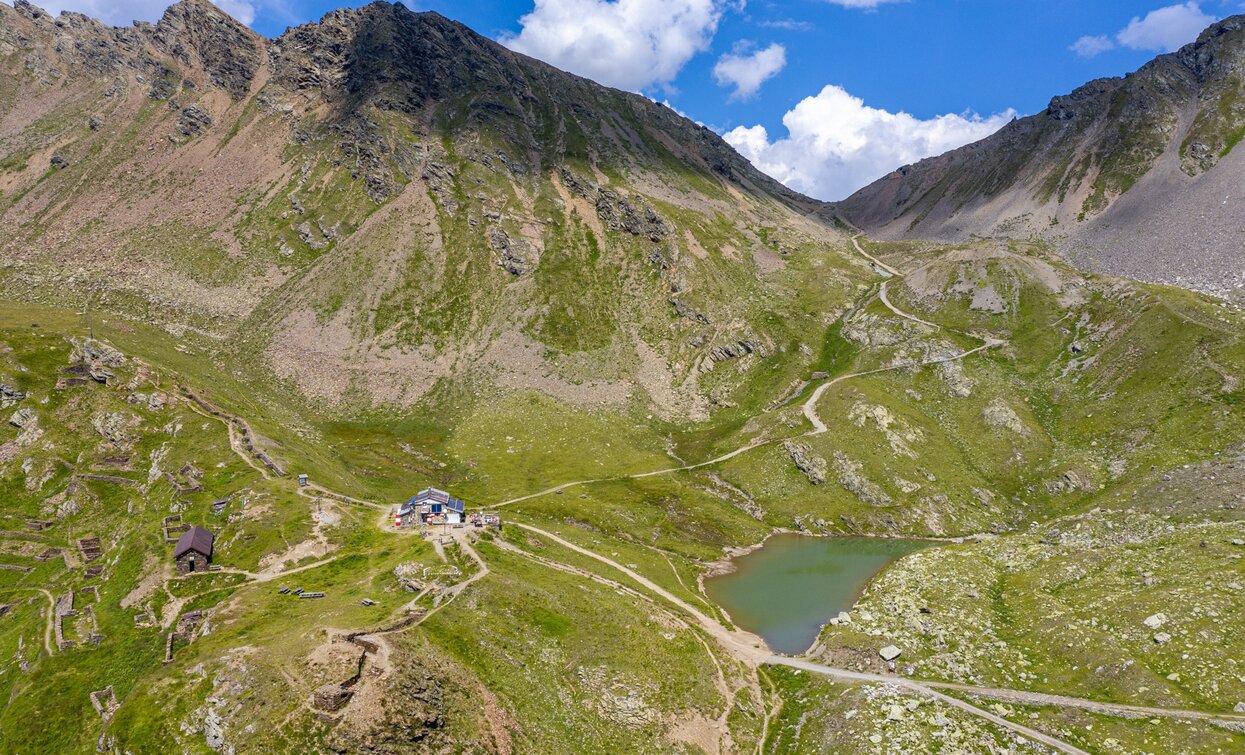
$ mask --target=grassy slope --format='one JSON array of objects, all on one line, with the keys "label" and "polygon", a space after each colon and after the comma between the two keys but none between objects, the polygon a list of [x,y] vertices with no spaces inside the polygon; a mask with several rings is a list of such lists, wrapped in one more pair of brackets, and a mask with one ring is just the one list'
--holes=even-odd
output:
[{"label": "grassy slope", "polygon": [[[921,675],[1202,707],[1231,707],[1233,671],[1194,652],[1186,659],[1136,633],[1132,622],[1155,606],[1193,610],[1191,583],[1169,560],[1209,535],[1177,519],[1171,539],[1120,545],[1088,570],[1076,543],[1050,554],[1026,523],[1129,499],[1166,466],[1204,458],[1240,431],[1239,409],[1220,372],[1238,370],[1240,348],[1214,308],[1178,292],[1116,289],[1093,282],[1090,296],[1068,313],[1043,289],[1021,286],[1011,315],[981,315],[955,297],[925,302],[892,285],[895,304],[959,328],[1010,336],[1011,345],[962,365],[974,386],[967,397],[953,395],[949,378],[933,368],[851,379],[826,394],[818,409],[833,431],[807,441],[819,455],[847,454],[895,499],[889,507],[870,506],[836,483],[812,486],[774,444],[737,457],[716,470],[764,511],[760,522],[705,471],[587,486],[517,504],[505,512],[610,555],[689,601],[704,603],[695,584],[701,563],[717,559],[723,546],[754,543],[775,525],[842,531],[854,527],[920,534],[1019,526],[1022,534],[908,557],[878,582],[863,603],[885,635],[903,643]],[[292,581],[331,593],[326,601],[294,602],[274,593],[280,582],[212,591],[188,605],[216,608],[212,633],[181,649],[172,667],[158,665],[164,647],[156,630],[136,630],[119,603],[145,572],[144,558],[168,559],[157,529],[173,495],[158,481],[143,499],[121,486],[91,485],[97,499],[51,531],[58,545],[89,526],[110,543],[98,609],[104,643],[46,658],[39,655],[47,599],[25,585],[48,584],[55,594],[84,581],[51,560],[26,576],[0,571],[19,603],[4,621],[11,690],[25,691],[4,711],[0,727],[24,747],[91,748],[100,729],[85,693],[112,683],[124,704],[108,731],[137,752],[169,736],[198,749],[206,698],[220,695],[220,679],[243,673],[258,692],[231,698],[218,710],[232,732],[253,721],[273,748],[324,747],[332,732],[286,704],[259,710],[248,700],[304,700],[312,688],[306,660],[330,627],[368,626],[403,601],[391,571],[399,561],[433,562],[435,555],[409,541],[396,542],[374,529],[374,512],[343,507],[343,523],[330,530],[343,558]],[[744,410],[769,404],[779,390],[757,393],[703,426],[675,425],[638,414],[573,409],[532,393],[458,408],[460,421],[441,425],[432,412],[340,422],[267,385],[143,325],[96,316],[97,333],[158,369],[160,385],[188,384],[229,411],[246,417],[292,471],[306,469],[331,488],[393,498],[428,482],[452,484],[474,501],[496,500],[561,482],[669,466],[669,442],[683,459],[697,460],[758,433],[783,438],[806,430],[795,403],[744,423]],[[479,732],[486,722],[457,704],[490,690],[512,717],[514,741],[553,750],[567,742],[615,747],[642,741],[641,749],[673,746],[658,718],[692,710],[713,719],[721,705],[694,633],[676,627],[674,641],[640,630],[609,640],[615,698],[634,692],[657,717],[639,727],[577,713],[605,699],[589,658],[603,648],[597,633],[657,621],[631,598],[493,546],[480,546],[494,573],[401,642],[445,659],[432,673],[446,691],[447,737]],[[209,521],[209,500],[245,490],[268,497],[275,527],[221,524],[221,562],[251,568],[309,532],[309,508],[284,481],[266,482],[229,452],[223,427],[176,405],[152,416],[124,402],[125,392],[92,384],[58,392],[50,387],[82,322],[70,313],[24,307],[7,309],[3,339],[12,349],[4,379],[33,390],[28,404],[47,417],[65,401],[78,401],[77,418],[110,408],[143,416],[133,452],[142,471],[161,444],[169,444],[163,470],[191,461],[205,471],[205,493],[187,496],[185,517]],[[805,364],[838,373],[918,352],[936,340],[971,345],[971,338],[918,332],[884,348],[853,343],[837,328],[806,337],[825,346]],[[939,649],[904,624],[919,602],[941,607],[926,622],[979,626],[973,637],[997,635],[1022,666],[1051,659],[1042,676],[1021,678],[986,662],[979,641]],[[46,456],[82,465],[101,452],[88,422],[73,419],[48,427]],[[7,465],[9,530],[69,480],[55,474],[41,491],[26,491],[17,465]],[[1227,638],[1198,635],[1236,617],[1217,603],[1179,630],[1220,656]],[[510,536],[513,547],[615,580],[604,566],[556,547]],[[887,407],[915,455],[897,454],[878,423],[851,419],[858,405]],[[1162,580],[1143,608],[1131,600],[1135,556],[1129,548],[1155,556],[1149,568]],[[1110,601],[1121,599],[1120,626],[1061,629],[1040,622],[1054,611],[1078,628]],[[868,655],[877,637],[832,630],[822,640],[833,652]],[[1026,426],[1024,435],[984,422],[984,407],[1004,399]],[[27,731],[17,724],[36,710],[67,725]],[[1085,669],[1130,659],[1129,674],[1105,680]],[[1097,361],[1064,374],[1074,339]],[[1067,469],[1092,482],[1088,489],[1051,490]],[[731,718],[737,742],[757,735],[759,719]],[[859,314],[886,319],[867,288],[857,301]],[[1050,571],[1061,563],[1085,572],[1071,582],[1051,583]],[[1051,320],[1076,325],[1087,312],[1089,323],[1111,322],[1094,341],[1088,324],[1060,331]],[[1153,681],[1148,698],[1125,694],[1138,673]],[[1219,545],[1198,551],[1208,569],[1229,554]],[[501,664],[480,655],[480,640],[505,650]],[[841,729],[843,712],[829,706],[815,715]],[[663,674],[669,663],[688,663],[676,686]],[[906,497],[893,478],[920,481],[922,489]],[[43,685],[71,703],[48,710]],[[27,673],[15,667],[18,636],[24,639]],[[958,575],[934,582],[919,577],[930,568]],[[779,684],[788,706],[808,696]],[[1109,463],[1119,458],[1128,474],[1113,479]],[[357,602],[366,595],[382,604],[366,611]],[[178,417],[183,428],[173,437],[165,429]],[[959,587],[981,582],[974,598]],[[988,507],[975,489],[993,492]],[[178,596],[198,590],[176,583]]]}]

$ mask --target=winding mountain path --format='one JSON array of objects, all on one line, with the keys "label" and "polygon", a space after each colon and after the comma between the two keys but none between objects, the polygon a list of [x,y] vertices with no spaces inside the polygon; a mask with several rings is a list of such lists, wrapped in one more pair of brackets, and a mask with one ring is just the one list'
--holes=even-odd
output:
[{"label": "winding mountain path", "polygon": [[[946,703],[1028,739],[1069,755],[1087,755],[1085,751],[1034,729],[1009,720],[941,691],[945,690],[1021,704],[1077,708],[1104,714],[1130,717],[1145,716],[1222,721],[1236,723],[1245,722],[1245,715],[1219,714],[1187,710],[1114,704],[1060,695],[932,681],[924,681],[893,675],[877,674],[832,667],[805,659],[772,654],[760,636],[737,629],[728,629],[712,617],[631,568],[547,530],[520,522],[510,523],[514,526],[542,537],[626,575],[631,581],[685,613],[692,621],[735,657],[750,665],[781,665],[852,682],[891,684]],[[532,493],[480,507],[493,509],[560,492],[573,487],[614,480],[646,478],[715,465],[780,439],[754,439],[739,448],[702,462],[637,473],[567,482]],[[813,428],[797,437],[815,436],[830,429],[818,414],[815,406],[828,389],[845,380],[915,366],[907,364],[845,374],[823,381],[802,405],[802,412]],[[449,588],[449,598],[413,623],[418,623],[453,600],[469,586],[489,573],[488,565],[464,538],[457,538],[479,569],[469,578]],[[264,463],[234,435],[231,417],[214,415],[229,428],[231,449],[269,480],[274,478]],[[388,512],[390,506],[344,495],[318,485],[298,489],[299,494],[309,498],[315,494]],[[972,336],[982,341],[981,345],[957,354],[920,362],[919,367],[961,360],[984,350],[1004,345],[1006,341],[986,336]],[[936,329],[943,327],[894,307],[887,295],[887,281],[883,281],[878,292],[882,304],[899,317]],[[269,576],[242,572],[257,583],[322,566],[333,558]],[[852,236],[852,244],[861,255],[893,277],[903,277],[903,273],[868,254]],[[402,623],[403,629],[414,624]],[[212,417],[206,410],[199,413]]]}]

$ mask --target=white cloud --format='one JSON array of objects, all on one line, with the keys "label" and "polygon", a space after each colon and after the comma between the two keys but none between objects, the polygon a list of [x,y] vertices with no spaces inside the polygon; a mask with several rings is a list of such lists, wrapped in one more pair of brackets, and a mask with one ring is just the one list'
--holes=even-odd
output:
[{"label": "white cloud", "polygon": [[521,31],[516,35],[503,35],[499,41],[509,48],[610,86],[636,91],[655,85],[668,85],[694,55],[708,49],[722,15],[733,3],[729,0],[536,0],[534,9],[520,19]]},{"label": "white cloud", "polygon": [[875,9],[879,6],[884,4],[900,2],[906,2],[906,0],[827,0],[825,1],[845,8],[864,9]]},{"label": "white cloud", "polygon": [[1093,36],[1087,35],[1080,38],[1068,48],[1078,55],[1085,58],[1091,58],[1115,48],[1115,43],[1105,35],[1099,35]]},{"label": "white cloud", "polygon": [[1163,52],[1171,52],[1196,39],[1200,32],[1216,20],[1215,16],[1205,14],[1195,0],[1165,7],[1150,12],[1144,18],[1134,17],[1127,26],[1115,36],[1119,44],[1130,49]]},{"label": "white cloud", "polygon": [[[171,4],[172,0],[31,0],[52,15],[57,15],[62,11],[72,11],[84,14],[115,26],[129,26],[134,20],[147,21],[158,21],[165,9]],[[247,0],[213,0],[219,8],[241,22],[248,25],[254,21],[256,9],[255,4]],[[11,6],[11,0],[0,0]]]},{"label": "white cloud", "polygon": [[736,87],[730,99],[746,99],[756,94],[764,82],[779,73],[786,66],[786,51],[783,45],[775,43],[765,48],[749,53],[746,46],[737,46],[736,51],[720,57],[713,69],[713,74],[719,85]]},{"label": "white cloud", "polygon": [[761,170],[794,189],[824,200],[838,200],[901,166],[976,141],[998,130],[1016,115],[1012,110],[985,118],[972,114],[949,114],[923,120],[904,112],[894,113],[868,106],[839,86],[827,85],[818,95],[805,98],[782,117],[788,136],[771,141],[764,126],[738,127],[724,134],[724,139]]}]

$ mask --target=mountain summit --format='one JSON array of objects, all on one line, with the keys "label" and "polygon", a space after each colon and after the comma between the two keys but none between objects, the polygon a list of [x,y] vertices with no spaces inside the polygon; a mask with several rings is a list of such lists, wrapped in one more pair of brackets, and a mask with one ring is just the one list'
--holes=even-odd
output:
[{"label": "mountain summit", "polygon": [[980,142],[899,169],[837,204],[839,212],[866,231],[879,237],[960,240],[973,236],[1045,237],[1075,261],[1131,276],[1227,294],[1245,282],[1239,258],[1245,227],[1239,177],[1245,172],[1245,154],[1236,148],[1245,132],[1245,16],[1234,16],[1210,26],[1191,45],[1157,58],[1128,76],[1095,80],[1069,94],[1053,98],[1045,111],[1013,122]]},{"label": "mountain summit", "polygon": [[0,8],[0,248],[5,286],[32,300],[90,306],[139,316],[180,332],[197,332],[318,399],[367,405],[416,402],[451,374],[546,392],[576,402],[619,404],[634,396],[657,396],[662,413],[705,415],[712,394],[725,404],[742,377],[708,376],[705,368],[723,355],[799,348],[788,319],[771,317],[788,306],[779,273],[799,256],[843,239],[832,223],[816,219],[823,207],[758,172],[715,134],[647,98],[604,87],[504,48],[451,20],[384,2],[330,13],[271,40],[259,37],[204,0],[182,0],[157,23],[114,29],[79,14],[50,15],[25,1]]}]

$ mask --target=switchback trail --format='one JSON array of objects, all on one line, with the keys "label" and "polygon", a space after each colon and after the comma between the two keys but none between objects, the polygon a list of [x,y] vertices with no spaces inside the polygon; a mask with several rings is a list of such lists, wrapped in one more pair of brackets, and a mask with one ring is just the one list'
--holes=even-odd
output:
[{"label": "switchback trail", "polygon": [[[984,336],[965,334],[982,341],[981,345],[954,355],[926,360],[917,364],[900,364],[840,375],[822,382],[802,405],[802,413],[812,426],[812,430],[795,437],[804,437],[822,434],[829,429],[817,412],[816,405],[827,390],[845,380],[899,370],[915,366],[924,367],[962,360],[976,353],[1005,344],[1005,340]],[[533,493],[487,505],[481,508],[497,508],[556,493],[567,489],[601,482],[644,478],[693,470],[721,463],[749,451],[785,439],[755,439],[742,446],[706,461],[644,472],[567,482]],[[904,311],[892,304],[887,295],[887,281],[883,281],[878,291],[879,299],[890,311],[902,318],[939,330],[943,327]],[[851,242],[859,253],[893,277],[903,277],[903,273],[868,254],[853,235]]]},{"label": "switchback trail", "polygon": [[[848,681],[891,684],[934,698],[1067,755],[1087,755],[1084,751],[1034,729],[1009,720],[940,691],[945,690],[1032,705],[1078,708],[1111,715],[1134,717],[1139,715],[1245,722],[1245,716],[1213,714],[1197,711],[1113,704],[1073,697],[914,679],[840,669],[804,659],[771,654],[761,637],[744,631],[727,629],[721,623],[632,569],[605,556],[571,542],[551,532],[529,524],[512,521],[512,525],[538,535],[622,573],[638,585],[681,610],[729,652],[751,666],[782,665]],[[961,360],[971,355],[1007,342],[987,336],[973,336],[983,341],[981,345],[958,354],[924,361],[918,365],[904,364],[845,374],[827,380],[817,387],[801,409],[813,428],[795,438],[825,433],[829,428],[816,412],[816,404],[828,389],[845,380],[916,366],[926,366]],[[773,443],[782,439],[754,439],[739,448],[702,462],[630,474],[567,482],[532,493],[480,507],[495,508],[525,501],[583,485],[614,480],[637,479],[692,470],[721,463],[753,449]],[[487,563],[467,544],[466,553],[480,567],[475,574],[452,588],[448,599],[432,610],[436,612],[469,586],[489,573]],[[273,478],[264,460],[230,433],[231,449],[266,477]],[[301,495],[312,497],[312,492],[342,501],[388,510],[386,505],[337,493],[316,484],[298,491]],[[881,303],[898,316],[939,330],[943,327],[896,308],[887,297],[885,280],[878,289]],[[852,236],[852,244],[861,255],[894,278],[904,274],[869,255]],[[273,578],[321,566],[332,558],[269,577]],[[217,416],[232,429],[231,418]],[[258,575],[247,574],[259,582]]]}]

